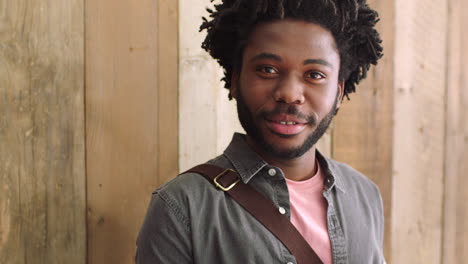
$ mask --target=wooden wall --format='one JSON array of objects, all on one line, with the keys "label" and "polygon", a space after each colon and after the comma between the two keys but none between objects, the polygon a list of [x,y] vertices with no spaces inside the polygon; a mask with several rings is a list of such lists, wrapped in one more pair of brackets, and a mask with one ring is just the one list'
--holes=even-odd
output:
[{"label": "wooden wall", "polygon": [[392,3],[384,1],[370,1],[371,6],[377,9],[382,17],[379,26],[384,41],[385,55],[378,67],[372,69],[372,74],[360,86],[358,93],[353,95],[351,101],[344,104],[334,125],[331,151],[333,157],[349,164],[363,172],[378,184],[384,200],[386,226],[384,250],[388,263],[465,263],[467,258],[468,230],[466,219],[468,208],[463,201],[468,198],[468,193],[464,187],[468,183],[463,174],[468,163],[468,117],[463,106],[468,104],[468,69],[466,65],[468,40],[463,31],[468,25],[468,2],[461,0],[430,1],[424,0],[410,2],[397,0]]},{"label": "wooden wall", "polygon": [[87,187],[88,263],[132,263],[135,251],[135,241],[153,190],[162,183],[177,175],[178,149],[177,56],[178,28],[177,15],[177,1],[167,0],[122,1],[104,0],[102,1],[86,1],[86,30],[86,83]]},{"label": "wooden wall", "polygon": [[83,89],[84,57],[83,49],[84,28],[83,1],[77,0],[64,1],[58,0],[33,1],[29,0],[4,1],[0,2],[0,263],[17,264],[35,263],[39,264],[84,263],[86,254],[85,205],[85,154]]},{"label": "wooden wall", "polygon": [[392,251],[392,262],[397,263],[435,263],[441,259],[443,218],[444,170],[444,146],[446,89],[447,79],[447,43],[448,15],[447,10],[448,0],[436,2],[426,1],[398,1],[396,3],[396,20],[400,22],[396,26],[395,53],[395,62],[399,70],[395,71],[394,152],[393,172],[393,183],[394,193],[392,209],[392,245],[396,250]]},{"label": "wooden wall", "polygon": [[[184,169],[213,157],[225,148],[234,131],[242,131],[238,122],[234,102],[228,102],[226,89],[222,89],[221,70],[199,46],[204,36],[197,31],[209,0],[86,1],[82,0],[60,1],[0,0],[0,263],[132,263],[136,239],[152,190]],[[385,252],[388,263],[416,263],[463,264],[468,257],[468,208],[464,202],[468,197],[466,172],[468,168],[468,116],[464,108],[468,103],[468,38],[465,33],[468,23],[468,2],[463,0],[439,0],[391,1],[370,0],[381,16],[379,28],[384,40],[385,57],[343,106],[331,129],[319,145],[325,153],[362,171],[379,185],[384,201],[386,219]]]},{"label": "wooden wall", "polygon": [[135,250],[135,241],[153,189],[178,173],[178,48],[177,1],[55,1],[0,0],[0,263],[16,264],[21,263],[132,263]]},{"label": "wooden wall", "polygon": [[181,171],[187,170],[195,165],[213,158],[223,151],[231,140],[233,131],[243,131],[237,119],[234,100],[228,102],[228,90],[223,88],[223,84],[220,80],[223,76],[222,71],[217,64],[201,47],[206,32],[199,33],[199,27],[202,22],[202,16],[207,16],[206,7],[210,4],[210,0],[179,0],[180,41],[179,46],[179,78],[180,82],[179,109],[179,129],[180,133],[179,142],[179,149],[180,157],[179,162]]},{"label": "wooden wall", "polygon": [[448,3],[447,40],[448,44],[447,55],[447,79],[445,107],[445,136],[444,140],[445,156],[444,173],[445,177],[444,186],[443,222],[442,230],[443,244],[442,257],[443,263],[455,263],[460,264],[465,263],[468,258],[468,212],[468,207],[466,203],[468,199],[468,192],[466,188],[468,181],[466,174],[468,170],[468,113],[465,107],[468,105],[468,67],[466,63],[468,59],[468,37],[466,33],[468,26],[468,2],[464,0],[452,0]]},{"label": "wooden wall", "polygon": [[467,105],[468,82],[467,84],[468,69],[466,65],[468,41],[465,32],[468,25],[468,5],[466,1],[446,0],[437,2],[425,1],[397,1],[395,44],[396,48],[395,63],[398,68],[395,72],[394,151],[394,160],[392,220],[393,245],[392,260],[396,263],[465,263],[467,255],[468,233],[466,222],[468,207],[463,202],[468,196],[465,188],[467,181],[463,175],[468,161],[468,117],[463,106]]}]

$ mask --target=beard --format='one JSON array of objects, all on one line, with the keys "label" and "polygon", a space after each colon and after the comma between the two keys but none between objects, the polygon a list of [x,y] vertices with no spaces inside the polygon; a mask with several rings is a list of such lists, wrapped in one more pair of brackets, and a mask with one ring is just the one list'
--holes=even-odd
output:
[{"label": "beard", "polygon": [[[240,87],[238,87],[237,107],[238,117],[241,124],[248,136],[252,138],[264,152],[279,159],[290,160],[297,158],[303,155],[314,146],[317,142],[324,134],[328,128],[333,118],[337,114],[338,92],[333,105],[329,113],[320,121],[316,127],[307,137],[301,145],[285,149],[281,149],[274,145],[266,141],[259,128],[252,113],[248,108],[242,95]],[[258,114],[257,119],[261,119],[265,120],[269,115],[286,114],[294,116],[300,119],[308,121],[307,125],[311,126],[315,126],[318,121],[314,115],[306,115],[300,112],[296,105],[279,104],[271,111],[265,111]],[[284,138],[294,137],[294,135],[283,135],[275,134]]]}]

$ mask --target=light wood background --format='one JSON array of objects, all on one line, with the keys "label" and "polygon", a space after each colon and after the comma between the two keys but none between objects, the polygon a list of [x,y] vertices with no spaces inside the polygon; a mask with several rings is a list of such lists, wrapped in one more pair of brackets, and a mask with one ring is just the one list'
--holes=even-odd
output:
[{"label": "light wood background", "polygon": [[46,0],[42,1],[20,0],[8,1],[0,0],[0,263],[10,264],[43,263],[86,263],[85,179],[84,80],[84,32],[83,1],[77,0],[64,1],[58,0]]},{"label": "light wood background", "polygon": [[202,16],[207,16],[205,9],[210,3],[206,0],[180,0],[179,5],[180,36],[179,49],[179,78],[180,82],[179,89],[180,93],[179,100],[179,115],[179,128],[180,133],[179,142],[179,165],[181,171],[189,169],[195,164],[209,160],[221,153],[231,140],[233,131],[243,131],[237,118],[234,100],[228,102],[228,90],[223,88],[223,83],[219,80],[223,77],[222,70],[214,60],[200,47],[206,34],[198,32]]},{"label": "light wood background", "polygon": [[[227,100],[227,92],[220,83],[221,70],[200,47],[204,34],[197,32],[209,0],[88,1],[84,0],[60,1],[0,0],[0,263],[97,263],[133,263],[135,242],[152,190],[181,171],[220,154],[229,142],[234,131],[241,131],[235,110],[235,102]],[[468,231],[467,180],[464,174],[468,169],[468,116],[465,108],[468,103],[468,38],[465,33],[468,26],[468,2],[463,0],[439,0],[391,1],[371,0],[370,4],[380,12],[379,28],[384,40],[385,57],[343,106],[331,129],[318,147],[335,159],[346,162],[364,173],[379,185],[384,201],[386,219],[385,252],[388,263],[414,263],[463,264],[468,257]]]},{"label": "light wood background", "polygon": [[399,248],[398,252],[393,250],[391,257],[396,264],[408,261],[426,263],[441,259],[442,247],[444,183],[444,167],[445,161],[444,144],[446,116],[445,109],[448,97],[446,98],[448,65],[447,55],[448,47],[447,33],[448,27],[448,0],[442,0],[437,2],[426,1],[396,2],[396,20],[402,23],[396,25],[395,54],[395,65],[399,70],[395,71],[394,102],[394,152],[399,154],[393,156],[393,184],[394,192],[392,210],[392,248]]},{"label": "light wood background", "polygon": [[447,59],[445,99],[444,162],[444,195],[442,227],[442,260],[446,263],[464,263],[468,258],[468,206],[466,202],[468,198],[468,192],[466,188],[468,181],[466,174],[468,170],[468,112],[466,108],[468,104],[468,67],[466,63],[468,59],[468,37],[466,33],[468,26],[468,2],[464,0],[452,0],[448,3],[447,40]]},{"label": "light wood background", "polygon": [[159,185],[177,175],[178,133],[177,46],[178,40],[177,1],[167,0],[120,1],[105,0],[101,1],[87,1],[86,10],[86,71],[87,199],[88,263],[133,263],[136,237],[143,220],[152,191]]}]

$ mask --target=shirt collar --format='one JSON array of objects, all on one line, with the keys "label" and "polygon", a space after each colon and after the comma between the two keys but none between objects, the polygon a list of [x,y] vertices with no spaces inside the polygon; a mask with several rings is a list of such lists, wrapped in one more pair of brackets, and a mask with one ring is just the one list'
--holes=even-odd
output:
[{"label": "shirt collar", "polygon": [[235,169],[238,173],[244,183],[248,183],[254,175],[255,175],[264,167],[268,164],[256,153],[248,145],[246,141],[246,136],[239,133],[235,133],[230,144],[224,152],[224,154],[229,160],[233,165]]},{"label": "shirt collar", "polygon": [[335,186],[341,191],[345,194],[345,185],[343,180],[343,176],[341,173],[341,171],[336,168],[335,161],[332,160],[325,157],[317,150],[316,153],[316,158],[324,172],[326,177],[331,177],[332,181],[330,185],[326,187],[329,189],[333,188]]},{"label": "shirt collar", "polygon": [[[237,171],[244,183],[248,183],[258,172],[268,165],[257,153],[253,151],[251,147],[247,144],[245,134],[235,133],[234,134],[230,144],[224,152],[224,154],[233,165],[235,170]],[[325,157],[317,150],[316,153],[316,158],[324,171],[326,176],[332,178],[332,182],[328,188],[332,188],[335,186],[342,191],[345,192],[345,188],[341,173],[337,170],[333,161]]]}]

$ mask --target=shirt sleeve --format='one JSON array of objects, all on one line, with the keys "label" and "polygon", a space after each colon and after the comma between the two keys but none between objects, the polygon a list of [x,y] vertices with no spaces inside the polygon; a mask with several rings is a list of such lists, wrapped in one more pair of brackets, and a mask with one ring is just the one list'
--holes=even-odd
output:
[{"label": "shirt sleeve", "polygon": [[380,245],[381,250],[383,253],[384,234],[384,217],[383,200],[380,192],[378,188],[377,187],[378,205],[378,219],[380,220],[378,223],[378,233],[379,237],[378,237]]},{"label": "shirt sleeve", "polygon": [[172,263],[185,264],[193,263],[192,256],[192,252],[190,234],[190,226],[187,217],[183,215],[182,211],[171,197],[163,192],[157,192],[153,194],[143,225],[140,230],[137,241],[136,262],[138,264]]},{"label": "shirt sleeve", "polygon": [[[384,217],[383,200],[381,194],[377,185],[374,185],[376,201],[377,203],[375,204],[376,210],[375,218],[377,223],[376,226],[376,232],[377,240],[379,244],[379,248],[381,252],[383,259],[384,253],[383,255],[384,250],[383,246],[384,240]],[[384,259],[382,263],[386,263]]]}]

